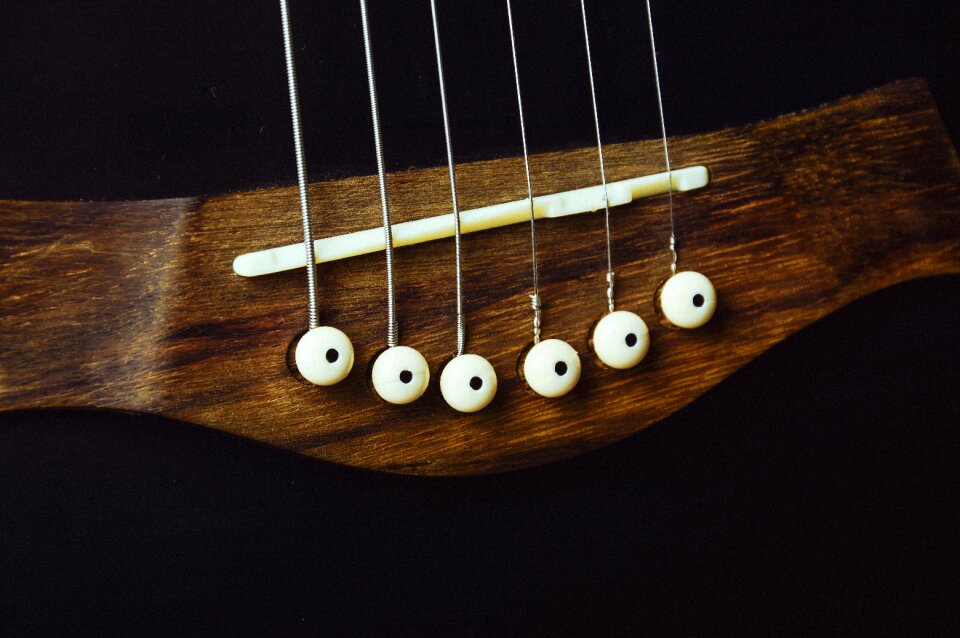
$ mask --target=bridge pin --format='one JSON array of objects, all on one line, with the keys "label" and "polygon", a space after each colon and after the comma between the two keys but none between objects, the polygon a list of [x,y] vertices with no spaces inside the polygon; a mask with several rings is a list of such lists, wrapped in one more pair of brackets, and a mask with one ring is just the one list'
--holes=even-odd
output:
[{"label": "bridge pin", "polygon": [[708,278],[698,272],[684,271],[672,275],[662,287],[659,301],[664,317],[675,326],[688,329],[697,328],[707,323],[714,314],[717,304],[717,295],[714,287]]},{"label": "bridge pin", "polygon": [[495,396],[498,385],[497,375],[491,364],[481,356],[473,354],[463,354],[452,359],[443,369],[440,379],[440,387],[443,397],[450,406],[461,412],[476,412],[486,407]]},{"label": "bridge pin", "polygon": [[565,395],[575,387],[581,375],[581,364],[577,352],[567,343],[558,339],[547,339],[533,346],[527,354],[523,364],[524,377],[528,385],[536,392],[544,397],[553,398]]},{"label": "bridge pin", "polygon": [[429,383],[430,373],[427,361],[417,350],[406,346],[393,346],[382,352],[374,362],[372,370],[372,383],[377,394],[384,400],[390,403],[401,405],[410,403],[422,396]]},{"label": "bridge pin", "polygon": [[316,385],[327,386],[340,382],[350,373],[354,362],[354,350],[350,339],[340,330],[326,325],[309,330],[301,337],[296,346],[295,357],[297,368],[304,378]]},{"label": "bridge pin", "polygon": [[649,347],[649,332],[646,324],[641,317],[632,312],[622,310],[609,313],[598,322],[593,333],[593,348],[598,358],[606,365],[612,368],[623,370],[636,366],[647,354]]}]

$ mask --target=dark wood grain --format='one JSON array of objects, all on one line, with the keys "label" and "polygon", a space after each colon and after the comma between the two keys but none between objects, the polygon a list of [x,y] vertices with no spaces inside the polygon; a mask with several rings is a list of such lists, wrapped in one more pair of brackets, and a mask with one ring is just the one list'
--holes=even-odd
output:
[{"label": "dark wood grain", "polygon": [[[906,80],[838,103],[749,127],[671,140],[674,166],[705,164],[712,174],[708,189],[675,196],[681,267],[707,273],[717,287],[721,307],[712,322],[696,332],[670,329],[657,319],[653,295],[670,270],[666,197],[614,209],[613,225],[619,308],[636,310],[651,325],[652,353],[635,369],[624,373],[599,367],[587,345],[589,329],[605,310],[603,219],[593,214],[538,224],[545,337],[563,338],[578,348],[585,364],[581,383],[569,396],[548,401],[527,390],[517,375],[518,358],[530,339],[528,230],[519,225],[464,237],[465,298],[470,350],[489,358],[500,376],[500,390],[491,407],[473,416],[455,413],[441,399],[436,381],[455,344],[452,241],[402,248],[397,253],[398,309],[403,343],[418,348],[430,362],[434,380],[422,400],[400,408],[380,402],[368,386],[369,363],[385,343],[384,262],[381,254],[320,266],[321,323],[341,327],[354,341],[358,363],[345,383],[323,389],[301,382],[289,368],[289,347],[306,326],[305,278],[302,271],[251,280],[233,275],[230,262],[237,254],[300,240],[296,192],[292,187],[217,196],[141,202],[0,202],[0,409],[77,406],[149,412],[216,428],[321,459],[380,470],[420,474],[477,474],[545,463],[608,444],[669,415],[793,332],[860,296],[910,278],[960,271],[960,166],[924,83]],[[321,237],[376,226],[380,214],[375,176],[364,176],[310,185]],[[521,159],[508,158],[457,166],[462,207],[469,208],[525,197]],[[394,173],[389,180],[397,222],[449,212],[445,167]],[[595,148],[545,154],[532,158],[534,192],[544,194],[598,183]],[[605,147],[608,179],[615,180],[661,171],[663,157],[657,140]]]}]

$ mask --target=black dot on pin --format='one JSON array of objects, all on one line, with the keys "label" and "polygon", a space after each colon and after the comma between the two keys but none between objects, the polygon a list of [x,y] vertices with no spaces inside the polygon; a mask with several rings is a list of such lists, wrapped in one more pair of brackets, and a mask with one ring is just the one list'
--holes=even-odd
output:
[{"label": "black dot on pin", "polygon": [[331,348],[326,351],[325,357],[328,362],[332,363],[336,362],[339,358],[339,354],[337,350],[333,348]]},{"label": "black dot on pin", "polygon": [[405,384],[412,382],[413,375],[411,371],[407,370],[400,371],[399,377],[400,381]]},{"label": "black dot on pin", "polygon": [[566,363],[562,361],[558,361],[555,365],[555,371],[558,376],[564,376],[569,368]]},{"label": "black dot on pin", "polygon": [[703,306],[705,301],[703,295],[698,293],[693,296],[692,302],[694,306],[698,308]]},{"label": "black dot on pin", "polygon": [[475,376],[470,379],[469,384],[472,389],[476,391],[480,390],[483,385],[483,381],[480,377]]},{"label": "black dot on pin", "polygon": [[636,334],[632,333],[628,333],[625,338],[625,342],[628,347],[634,347],[637,343],[638,339]]}]

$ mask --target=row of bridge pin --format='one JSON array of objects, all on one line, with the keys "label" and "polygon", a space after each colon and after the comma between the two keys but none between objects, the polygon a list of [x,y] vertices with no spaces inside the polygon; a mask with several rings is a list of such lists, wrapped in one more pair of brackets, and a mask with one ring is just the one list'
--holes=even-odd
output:
[{"label": "row of bridge pin", "polygon": [[[294,355],[298,370],[307,381],[322,386],[337,384],[348,376],[354,364],[354,350],[350,339],[340,330],[326,325],[309,330],[297,344]],[[591,342],[596,357],[607,367],[619,370],[632,369],[644,359],[650,347],[649,330],[642,317],[630,311],[619,310],[607,313],[595,326]],[[371,374],[372,385],[378,396],[387,402],[399,405],[411,403],[421,397],[429,385],[430,375],[427,360],[415,348],[399,345],[386,349],[375,359]],[[581,373],[581,362],[578,352],[564,340],[547,339],[535,344],[526,354],[522,366],[524,380],[533,391],[544,397],[555,398],[569,393],[578,383]],[[494,399],[498,386],[497,373],[487,360],[476,354],[461,354],[447,363],[441,372],[440,387],[443,398],[453,409],[468,413],[482,410]],[[674,326],[686,329],[698,328],[712,319],[717,303],[716,291],[708,278],[698,272],[684,271],[671,276],[661,288],[659,299],[660,309],[665,319]]]}]

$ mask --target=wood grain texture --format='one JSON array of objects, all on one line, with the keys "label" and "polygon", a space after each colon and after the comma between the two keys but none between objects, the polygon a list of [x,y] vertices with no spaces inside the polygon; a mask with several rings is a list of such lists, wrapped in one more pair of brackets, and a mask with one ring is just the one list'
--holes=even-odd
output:
[{"label": "wood grain texture", "polygon": [[[671,329],[657,319],[654,294],[669,272],[667,197],[617,207],[612,218],[619,308],[635,310],[651,324],[651,354],[635,369],[624,373],[599,367],[587,344],[590,328],[605,310],[603,219],[593,214],[538,223],[545,336],[563,338],[579,349],[585,368],[578,388],[562,399],[541,399],[525,388],[517,373],[520,354],[530,341],[528,228],[514,226],[464,237],[465,306],[468,317],[468,350],[488,357],[500,376],[499,395],[485,411],[468,416],[445,406],[436,382],[455,345],[452,241],[399,249],[396,256],[401,343],[418,348],[432,365],[431,387],[417,403],[397,408],[379,401],[368,386],[369,363],[385,344],[384,262],[380,253],[320,267],[321,323],[342,328],[354,342],[358,362],[348,380],[332,388],[311,387],[290,371],[289,348],[306,326],[305,276],[302,270],[250,281],[233,275],[230,262],[236,254],[301,240],[294,187],[216,196],[140,202],[81,203],[0,201],[0,409],[77,406],[150,412],[218,429],[329,461],[393,472],[442,475],[503,471],[567,457],[617,440],[666,417],[790,334],[858,297],[909,278],[960,272],[960,166],[924,83],[906,80],[838,103],[753,126],[671,140],[674,166],[706,164],[713,180],[707,189],[675,196],[681,268],[708,274],[718,290],[720,309],[711,323],[696,332]],[[319,238],[375,226],[381,214],[374,175],[310,185]],[[466,209],[525,197],[521,158],[458,165],[461,205]],[[445,166],[392,174],[389,181],[396,222],[449,212],[449,193]],[[532,158],[534,193],[544,194],[598,183],[595,148],[544,154]],[[608,179],[617,180],[663,170],[659,141],[605,146]]]}]

